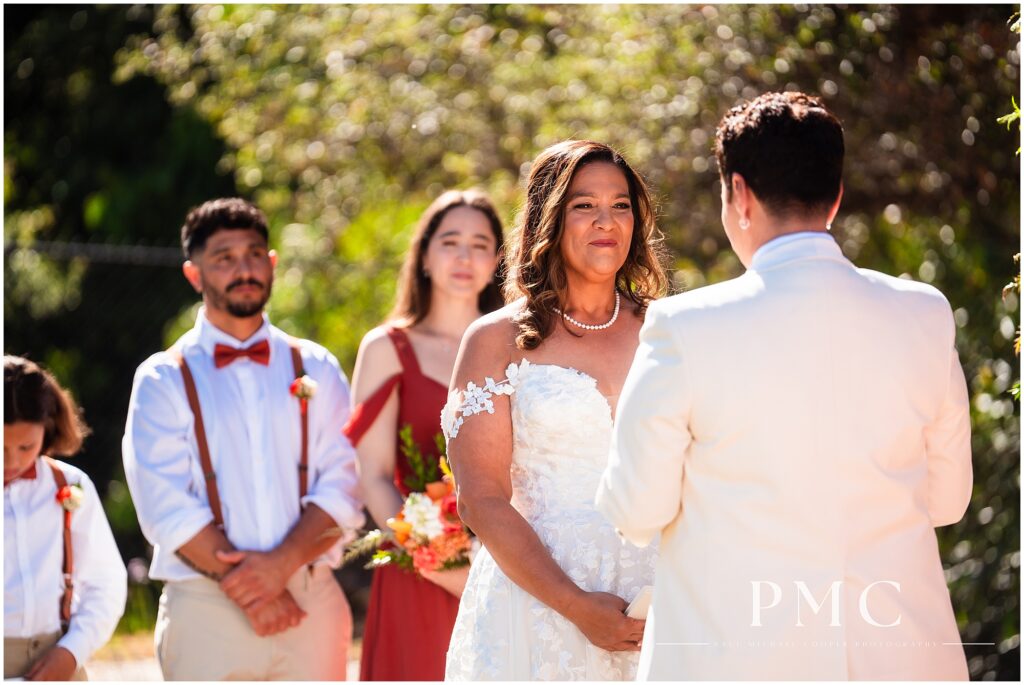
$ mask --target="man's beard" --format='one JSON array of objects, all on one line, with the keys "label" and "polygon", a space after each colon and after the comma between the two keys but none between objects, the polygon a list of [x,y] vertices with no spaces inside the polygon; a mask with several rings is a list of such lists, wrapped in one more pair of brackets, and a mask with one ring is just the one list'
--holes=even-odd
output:
[{"label": "man's beard", "polygon": [[[221,291],[204,284],[204,293],[208,296],[210,307],[224,311],[237,318],[246,318],[254,316],[262,312],[270,296],[272,288],[272,276],[266,284],[251,278],[237,280],[229,284],[225,290]],[[228,293],[234,288],[241,285],[253,285],[263,288],[263,296],[257,300],[246,302],[233,302],[229,300]]]}]

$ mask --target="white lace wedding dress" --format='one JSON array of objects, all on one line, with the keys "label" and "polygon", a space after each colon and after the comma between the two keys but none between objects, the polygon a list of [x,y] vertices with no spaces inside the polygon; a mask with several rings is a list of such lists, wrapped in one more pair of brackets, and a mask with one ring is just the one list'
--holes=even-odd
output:
[{"label": "white lace wedding dress", "polygon": [[[470,384],[462,399],[453,395],[441,416],[446,439],[455,439],[464,420],[472,421],[472,414],[493,410],[492,395],[510,395],[514,446],[511,473],[513,490],[512,505],[527,520],[563,571],[583,590],[610,592],[630,602],[644,586],[653,584],[655,547],[640,549],[620,539],[613,528],[593,506],[597,486],[607,461],[612,427],[611,409],[592,377],[570,368],[547,364],[532,364],[526,361],[508,366],[506,379],[498,382],[488,378],[483,388]],[[447,654],[446,680],[634,680],[639,652],[608,652],[593,645],[571,622],[511,582],[483,547],[474,559]]]}]

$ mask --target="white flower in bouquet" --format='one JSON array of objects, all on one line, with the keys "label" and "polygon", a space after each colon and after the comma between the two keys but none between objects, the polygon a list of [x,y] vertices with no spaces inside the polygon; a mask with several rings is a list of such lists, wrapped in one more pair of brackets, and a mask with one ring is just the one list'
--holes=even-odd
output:
[{"label": "white flower in bouquet", "polygon": [[412,526],[412,535],[428,540],[443,534],[444,530],[440,515],[440,508],[424,493],[411,493],[404,504],[402,512],[405,521]]}]

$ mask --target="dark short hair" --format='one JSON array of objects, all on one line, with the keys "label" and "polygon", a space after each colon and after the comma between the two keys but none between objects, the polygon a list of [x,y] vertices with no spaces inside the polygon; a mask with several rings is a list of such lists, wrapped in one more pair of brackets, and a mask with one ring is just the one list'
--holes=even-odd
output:
[{"label": "dark short hair", "polygon": [[4,355],[4,425],[23,422],[28,423],[42,424],[44,431],[42,453],[48,455],[70,456],[77,452],[89,430],[82,419],[80,410],[71,395],[61,387],[50,373],[37,364],[23,357]]},{"label": "dark short hair", "polygon": [[481,212],[488,220],[494,239],[499,261],[492,279],[478,297],[478,308],[483,313],[489,313],[504,305],[502,292],[504,239],[502,222],[489,196],[480,189],[445,191],[431,203],[419,219],[399,278],[396,305],[387,319],[409,327],[423,320],[430,311],[432,292],[431,282],[424,272],[424,260],[430,242],[448,212],[459,207],[468,207]]},{"label": "dark short hair", "polygon": [[757,198],[775,216],[815,213],[827,209],[838,196],[841,186],[844,149],[842,125],[818,98],[797,92],[764,93],[755,99],[733,108],[724,116],[716,131],[715,152],[722,180],[731,198],[731,176],[737,172],[743,177]]},{"label": "dark short hair", "polygon": [[241,198],[218,198],[204,203],[190,211],[181,230],[181,242],[186,259],[190,259],[196,252],[202,250],[210,236],[218,230],[227,229],[252,229],[260,233],[265,240],[269,239],[266,215],[251,203]]}]

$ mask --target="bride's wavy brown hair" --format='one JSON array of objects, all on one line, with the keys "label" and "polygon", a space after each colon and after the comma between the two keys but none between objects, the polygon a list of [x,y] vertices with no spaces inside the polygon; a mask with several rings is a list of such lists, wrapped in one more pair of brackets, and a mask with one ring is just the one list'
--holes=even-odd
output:
[{"label": "bride's wavy brown hair", "polygon": [[585,165],[598,162],[611,163],[621,169],[628,183],[635,227],[626,260],[616,274],[616,285],[625,298],[636,305],[638,314],[642,316],[648,304],[667,291],[667,279],[663,268],[664,252],[661,235],[656,226],[654,205],[649,191],[640,175],[613,148],[598,142],[569,140],[547,147],[534,161],[528,178],[525,206],[510,237],[505,286],[505,299],[509,302],[525,296],[525,306],[513,319],[519,330],[516,337],[517,348],[533,350],[550,335],[557,320],[556,307],[564,311],[568,286],[564,262],[559,247],[563,232],[563,218],[568,189],[575,173]]}]

